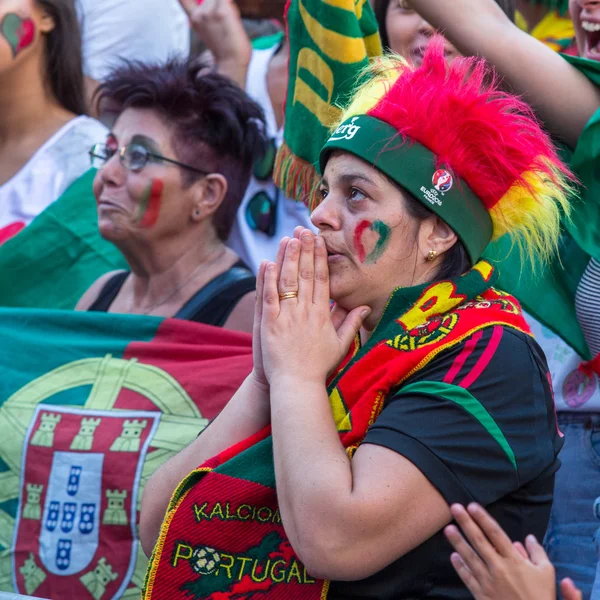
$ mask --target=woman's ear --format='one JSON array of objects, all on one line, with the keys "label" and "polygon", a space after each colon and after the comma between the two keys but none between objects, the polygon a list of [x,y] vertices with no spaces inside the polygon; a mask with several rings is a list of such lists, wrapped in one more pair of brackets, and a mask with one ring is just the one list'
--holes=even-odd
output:
[{"label": "woman's ear", "polygon": [[430,257],[436,258],[451,249],[459,239],[453,229],[441,219],[437,215],[433,214],[421,222],[419,233],[419,250],[425,259],[432,260]]},{"label": "woman's ear", "polygon": [[51,32],[56,28],[56,23],[54,18],[47,9],[40,5],[40,12],[38,26],[40,32],[46,34]]},{"label": "woman's ear", "polygon": [[198,221],[203,220],[213,215],[217,210],[224,200],[228,189],[228,184],[226,179],[222,174],[216,173],[210,173],[193,186],[197,191],[194,200],[193,210],[191,216],[192,220]]}]

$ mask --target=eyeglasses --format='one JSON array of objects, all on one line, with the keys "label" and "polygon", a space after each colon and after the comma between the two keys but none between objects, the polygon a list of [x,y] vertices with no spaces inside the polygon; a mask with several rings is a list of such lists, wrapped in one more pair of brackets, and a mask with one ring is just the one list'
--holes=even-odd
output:
[{"label": "eyeglasses", "polygon": [[276,194],[274,199],[269,196],[265,191],[259,191],[251,198],[246,206],[245,214],[246,220],[250,228],[256,231],[259,231],[271,237],[275,236],[276,230],[276,222],[277,206],[279,198],[279,189],[276,189]]},{"label": "eyeglasses", "polygon": [[152,153],[143,146],[139,144],[130,144],[117,149],[110,147],[105,143],[96,143],[89,152],[92,167],[97,168],[102,168],[117,152],[122,165],[129,170],[136,172],[141,171],[150,160],[167,162],[193,171],[206,176],[207,172],[157,154]]}]

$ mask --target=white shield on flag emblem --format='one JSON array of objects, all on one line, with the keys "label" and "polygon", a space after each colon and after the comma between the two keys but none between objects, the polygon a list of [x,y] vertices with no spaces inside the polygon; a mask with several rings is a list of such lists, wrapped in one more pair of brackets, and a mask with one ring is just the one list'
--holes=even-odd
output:
[{"label": "white shield on flag emblem", "polygon": [[[15,529],[13,571],[14,588],[22,593],[44,597],[108,600],[121,597],[130,582],[137,557],[137,523],[140,474],[148,448],[160,420],[160,413],[139,411],[98,411],[39,404],[24,442],[19,505]],[[52,596],[44,594],[46,587]]]},{"label": "white shield on flag emblem", "polygon": [[93,453],[54,452],[42,520],[42,527],[40,539],[40,558],[45,567],[53,574],[66,576],[75,574],[83,570],[92,562],[98,546],[99,528],[98,518],[101,504],[101,489],[104,454]]}]

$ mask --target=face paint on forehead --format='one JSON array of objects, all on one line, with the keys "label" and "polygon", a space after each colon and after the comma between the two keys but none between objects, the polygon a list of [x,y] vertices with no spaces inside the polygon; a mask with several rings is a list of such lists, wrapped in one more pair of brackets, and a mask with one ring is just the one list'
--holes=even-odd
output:
[{"label": "face paint on forehead", "polygon": [[[355,230],[354,237],[354,245],[358,258],[361,263],[372,264],[379,260],[384,253],[389,243],[391,231],[391,228],[382,221],[378,220],[374,222],[363,220],[358,225]],[[369,239],[370,243],[369,246],[372,246],[372,250],[368,254],[363,239],[364,235],[368,230],[378,235],[373,246],[373,239]]]},{"label": "face paint on forehead", "polygon": [[162,200],[162,195],[164,187],[164,183],[161,179],[155,178],[148,185],[144,191],[140,205],[139,215],[136,224],[143,228],[149,228],[155,225],[159,216]]},{"label": "face paint on forehead", "polygon": [[0,35],[9,43],[13,56],[13,60],[23,50],[30,46],[33,42],[35,37],[35,25],[31,18],[24,18],[14,13],[7,13],[3,18],[0,24]]}]

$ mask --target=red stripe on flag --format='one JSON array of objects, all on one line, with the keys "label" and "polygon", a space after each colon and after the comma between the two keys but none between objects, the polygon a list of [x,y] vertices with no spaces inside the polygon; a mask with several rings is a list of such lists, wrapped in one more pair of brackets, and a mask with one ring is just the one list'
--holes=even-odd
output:
[{"label": "red stripe on flag", "polygon": [[443,382],[449,384],[451,384],[457,376],[464,365],[467,359],[472,353],[484,333],[480,330],[473,335],[466,343],[463,349],[454,362],[452,366],[445,376]]},{"label": "red stripe on flag", "polygon": [[491,338],[486,348],[473,368],[458,385],[466,389],[474,383],[485,369],[494,355],[498,347],[503,335],[503,328],[499,326],[494,326]]},{"label": "red stripe on flag", "polygon": [[26,224],[22,221],[18,221],[12,223],[5,227],[0,230],[0,246],[2,244],[16,235],[25,228]]}]

